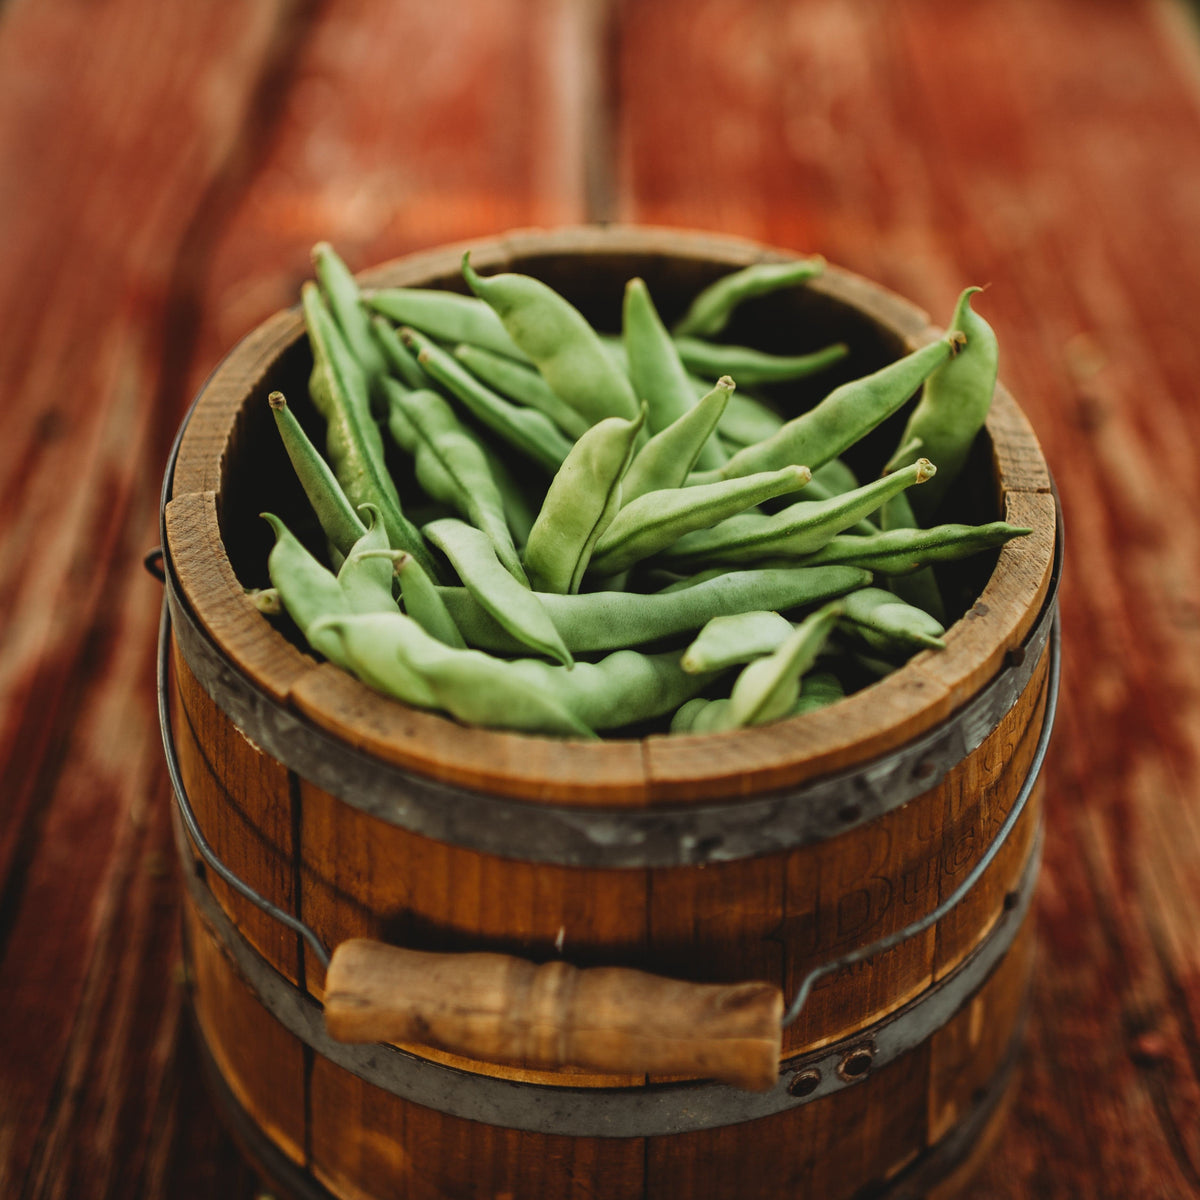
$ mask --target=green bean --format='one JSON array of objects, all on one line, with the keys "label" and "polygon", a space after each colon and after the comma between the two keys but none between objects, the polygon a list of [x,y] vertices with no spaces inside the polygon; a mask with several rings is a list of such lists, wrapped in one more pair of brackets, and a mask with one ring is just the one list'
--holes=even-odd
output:
[{"label": "green bean", "polygon": [[494,481],[501,497],[506,520],[514,541],[519,549],[524,548],[536,517],[536,510],[525,490],[514,476],[505,459],[485,441],[480,440],[480,445],[488,461]]},{"label": "green bean", "polygon": [[837,676],[827,671],[814,671],[802,677],[799,696],[786,715],[790,717],[802,715],[830,705],[845,696],[845,690]]},{"label": "green bean", "polygon": [[707,709],[710,705],[719,704],[727,706],[728,699],[712,700],[701,696],[692,698],[679,707],[674,714],[670,726],[670,733],[685,733],[693,731],[695,723],[701,712]]},{"label": "green bean", "polygon": [[384,378],[383,389],[388,401],[387,428],[394,442],[413,459],[413,471],[416,481],[426,496],[452,509],[457,509],[458,489],[454,481],[420,435],[407,413],[404,402],[411,393],[394,378]]},{"label": "green bean", "polygon": [[841,458],[833,458],[814,471],[812,481],[819,488],[825,489],[829,495],[842,494],[855,490],[860,484],[854,473]]},{"label": "green bean", "polygon": [[581,436],[590,427],[586,419],[557,396],[536,370],[507,356],[466,343],[460,343],[453,351],[455,357],[486,385],[513,401],[534,409],[549,417],[561,431],[573,440]]},{"label": "green bean", "polygon": [[824,259],[819,257],[779,263],[758,263],[726,275],[704,289],[695,297],[685,314],[674,327],[673,332],[678,336],[713,337],[724,329],[736,308],[744,301],[784,288],[801,284],[819,275],[825,267]]},{"label": "green bean", "polygon": [[731,690],[729,709],[721,722],[722,728],[739,728],[775,720],[787,715],[799,698],[801,677],[810,670],[827,641],[842,610],[842,601],[836,601],[807,616],[774,652],[750,663],[740,673]]},{"label": "green bean", "polygon": [[766,383],[794,381],[822,371],[846,357],[850,349],[843,343],[835,343],[814,352],[796,356],[774,355],[743,346],[715,343],[688,337],[675,337],[674,346],[679,358],[688,370],[701,377],[714,379],[722,375],[731,375],[740,385],[749,386]]},{"label": "green bean", "polygon": [[378,382],[387,372],[387,366],[380,348],[371,331],[369,317],[362,303],[357,282],[343,261],[328,242],[320,242],[312,249],[312,260],[317,278],[332,315],[349,349],[363,370],[370,395],[382,405],[383,399]]},{"label": "green bean", "polygon": [[443,519],[427,525],[424,530],[427,537],[447,555],[469,592],[480,606],[523,646],[569,666],[573,665],[573,659],[537,596],[515,579],[500,562],[491,541],[477,529],[457,519]]},{"label": "green bean", "polygon": [[364,297],[366,304],[399,325],[412,327],[442,342],[453,344],[465,342],[523,361],[527,358],[514,342],[491,307],[477,298],[439,289],[405,288],[390,288],[376,291]]},{"label": "green bean", "polygon": [[862,588],[843,599],[844,610],[842,617],[843,627],[851,628],[871,649],[884,654],[909,654],[918,649],[930,648],[941,649],[946,645],[941,636],[946,631],[942,624],[923,610],[904,602],[891,592],[881,588]]},{"label": "green bean", "polygon": [[306,283],[301,292],[314,362],[309,388],[313,401],[327,421],[327,450],[332,470],[351,504],[373,503],[379,508],[393,548],[409,550],[435,578],[436,570],[416,528],[404,517],[394,483],[385,469],[382,436],[371,415],[365,378],[344,343],[314,284]]},{"label": "green bean", "polygon": [[980,288],[966,288],[959,298],[950,328],[965,338],[965,346],[930,376],[903,432],[900,456],[888,468],[904,465],[913,451],[904,445],[919,437],[922,444],[921,452],[939,463],[939,477],[930,492],[912,500],[915,515],[924,523],[928,522],[963,467],[978,432],[985,423],[996,382],[998,359],[997,341],[989,324],[972,311],[970,299]]},{"label": "green bean", "polygon": [[639,416],[635,422],[612,416],[596,423],[575,444],[551,482],[525,548],[525,564],[533,586],[549,593],[577,593],[595,544],[619,510],[622,478],[628,467],[643,417]]},{"label": "green bean", "polygon": [[684,535],[662,553],[661,562],[674,568],[715,563],[742,563],[770,557],[799,557],[813,553],[835,536],[875,510],[892,495],[904,488],[923,483],[934,474],[934,465],[923,459],[911,466],[845,494],[821,501],[800,501],[772,515],[746,513],[731,517],[710,529]]},{"label": "green bean", "polygon": [[349,613],[347,601],[335,575],[310,554],[276,515],[262,512],[262,517],[272,526],[276,540],[267,560],[268,574],[288,614],[314,650],[338,665],[346,665],[337,639],[313,630],[314,623],[330,614]]},{"label": "green bean", "polygon": [[270,394],[269,403],[285,449],[303,489],[329,542],[344,557],[365,531],[365,527],[337,481],[332,470],[308,437],[290,409],[282,393],[275,391]]},{"label": "green bean", "polygon": [[402,614],[331,618],[320,626],[340,639],[350,666],[368,684],[409,703],[438,708],[467,723],[555,735],[589,737],[597,729],[615,728],[659,716],[675,708],[707,682],[704,676],[689,676],[678,667],[674,654],[643,655],[629,650],[616,651],[597,663],[580,663],[572,670],[531,659],[504,661],[475,650],[453,650],[432,638]]},{"label": "green bean", "polygon": [[612,576],[675,544],[679,538],[697,530],[706,530],[738,513],[780,496],[800,490],[810,481],[808,468],[793,465],[776,472],[765,472],[736,479],[692,487],[667,489],[646,493],[621,509],[595,545],[588,569],[595,576]]},{"label": "green bean", "polygon": [[513,404],[484,385],[449,353],[415,330],[407,329],[401,332],[405,340],[418,351],[418,362],[434,379],[448,389],[476,418],[508,443],[550,472],[557,471],[571,449],[571,443],[551,420],[540,412]]},{"label": "green bean", "polygon": [[[713,617],[768,608],[781,613],[819,603],[870,583],[870,572],[850,567],[818,571],[789,567],[766,570],[726,571],[682,589],[647,594],[607,591],[567,595],[536,593],[539,600],[571,653],[576,654],[651,643],[697,630]],[[520,652],[519,645],[464,588],[440,587],[438,591],[469,645],[504,653]]]},{"label": "green bean", "polygon": [[[847,494],[860,486],[852,471],[847,467],[841,459],[832,459],[813,473],[813,478],[805,492],[805,499],[818,500],[832,499],[834,496]],[[872,534],[880,531],[880,527],[870,517],[864,517],[847,529],[856,532],[866,534]],[[898,497],[894,497],[883,505],[879,511],[883,512]],[[901,501],[905,493],[899,493],[898,496]]]},{"label": "green bean", "polygon": [[390,550],[369,553],[390,559],[393,573],[399,584],[400,596],[403,611],[432,636],[447,645],[464,649],[466,644],[450,615],[436,587],[415,559],[406,552]]},{"label": "green bean", "polygon": [[408,553],[392,551],[389,546],[386,530],[375,506],[365,505],[361,507],[368,519],[366,530],[353,546],[338,571],[337,580],[346,602],[345,612],[357,613],[393,610],[397,608],[392,589],[393,564],[380,556],[385,553]]},{"label": "green bean", "polygon": [[[632,278],[626,285],[623,307],[623,343],[626,353],[629,377],[636,396],[647,405],[647,429],[651,435],[661,432],[691,411],[697,403],[694,389],[670,335],[660,318],[646,284],[639,278]],[[705,469],[719,468],[727,459],[715,441],[705,439],[698,450],[698,464]]]},{"label": "green bean", "polygon": [[507,523],[503,498],[492,474],[488,458],[473,436],[461,423],[448,402],[435,392],[424,390],[398,396],[395,401],[420,439],[422,449],[436,460],[445,479],[450,480],[453,506],[488,537],[500,561],[513,577],[523,584],[528,583]]},{"label": "green bean", "polygon": [[[946,608],[934,571],[930,566],[905,575],[893,577],[889,582],[889,589],[901,599],[924,610],[940,623],[946,623]],[[889,499],[879,512],[879,529],[884,532],[895,529],[916,529],[918,524],[907,492],[901,492]],[[919,439],[914,439],[916,446],[921,444]]]},{"label": "green bean", "polygon": [[627,377],[621,373],[585,318],[577,309],[547,285],[528,276],[511,273],[480,277],[470,265],[469,255],[463,255],[463,274],[474,293],[493,307],[516,344],[531,358],[552,390],[593,424],[610,417],[637,418],[638,402]]},{"label": "green bean", "polygon": [[[741,448],[763,441],[777,433],[785,423],[782,417],[761,400],[743,392],[738,392],[730,396],[730,400],[719,426],[719,433],[725,439]],[[708,381],[697,379],[696,383],[703,387],[708,387]]]},{"label": "green bean", "polygon": [[923,529],[898,529],[868,537],[844,535],[833,538],[820,549],[798,561],[802,565],[811,566],[837,564],[858,566],[890,576],[916,571],[932,563],[957,560],[985,550],[998,548],[1013,538],[1028,535],[1033,530],[999,521],[979,525],[945,524]]},{"label": "green bean", "polygon": [[[840,385],[809,411],[785,423],[779,431],[766,440],[739,451],[720,472],[721,477],[729,478],[800,462],[815,470],[839,455],[903,405],[933,370],[948,358],[962,335],[951,334],[919,349],[869,375]],[[702,472],[693,476],[695,482],[711,482]]]},{"label": "green bean", "polygon": [[704,625],[684,652],[680,662],[684,670],[690,673],[718,671],[734,665],[744,664],[774,651],[792,632],[793,624],[776,611],[760,610],[713,618]]},{"label": "green bean", "polygon": [[651,438],[637,450],[622,483],[622,504],[626,506],[632,501],[649,492],[682,486],[696,463],[701,450],[710,440],[731,397],[735,384],[727,377],[720,380],[686,413]]},{"label": "green bean", "polygon": [[395,573],[399,581],[401,597],[405,612],[423,627],[430,634],[445,644],[457,648],[465,648],[466,643],[448,611],[434,583],[416,560],[409,556],[405,555],[395,563]]},{"label": "green bean", "polygon": [[800,699],[801,678],[812,666],[828,640],[841,609],[841,602],[833,602],[807,617],[769,654],[755,659],[740,672],[727,699],[713,700],[701,710],[698,706],[684,717],[691,732],[721,732],[774,721],[788,715]]},{"label": "green bean", "polygon": [[430,389],[434,386],[433,381],[417,361],[416,357],[403,342],[397,330],[383,317],[376,315],[372,318],[372,330],[392,377],[409,390]]}]

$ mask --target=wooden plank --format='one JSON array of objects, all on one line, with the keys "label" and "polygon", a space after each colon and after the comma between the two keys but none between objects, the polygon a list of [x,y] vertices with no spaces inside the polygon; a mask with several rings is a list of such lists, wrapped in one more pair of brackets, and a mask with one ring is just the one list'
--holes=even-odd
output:
[{"label": "wooden plank", "polygon": [[579,135],[595,108],[597,5],[566,0],[453,0],[437,5],[351,0],[324,13],[318,33],[297,56],[279,134],[258,167],[254,184],[197,277],[199,314],[189,391],[195,389],[222,354],[269,313],[297,303],[300,280],[311,276],[308,252],[315,242],[328,239],[356,271],[410,251],[525,226],[567,224],[586,219],[590,142]]},{"label": "wooden plank", "polygon": [[[1198,268],[1200,213],[1183,199],[1200,184],[1195,30],[1170,2],[1086,7],[1077,0],[1000,0],[984,6],[913,0],[887,6],[814,0],[798,4],[676,3],[624,6],[619,30],[621,217],[718,228],[825,255],[910,295],[941,321],[963,283],[991,283],[979,305],[1001,337],[1001,374],[1030,416],[1057,478],[1068,529],[1068,564],[1062,602],[1068,646],[1060,727],[1047,771],[1048,832],[1041,918],[1047,944],[1035,991],[1034,1066],[1020,1095],[1011,1129],[974,1196],[1200,1194],[1197,1025],[1200,979],[1194,917],[1200,869],[1195,711],[1200,697],[1194,595],[1200,528],[1177,515],[1196,505],[1197,409],[1189,401],[1200,358],[1184,297]],[[695,186],[696,160],[720,188]],[[660,70],[663,44],[672,45],[672,69]]]},{"label": "wooden plank", "polygon": [[[0,31],[0,157],[7,186],[0,188],[0,309],[9,332],[0,348],[0,379],[9,398],[0,461],[0,608],[5,615],[7,649],[0,667],[0,770],[5,780],[5,817],[0,829],[0,953],[6,974],[6,1024],[0,1047],[0,1193],[56,1197],[128,1193],[162,1171],[164,1147],[197,1145],[173,1123],[195,1108],[177,1095],[181,997],[171,983],[176,921],[165,824],[154,820],[163,798],[161,749],[155,735],[150,648],[159,596],[136,564],[153,540],[157,465],[173,415],[154,406],[160,320],[172,257],[209,182],[242,132],[243,113],[281,22],[281,7],[197,4],[169,12],[119,0],[92,21],[65,4],[8,6]],[[224,104],[197,110],[195,94],[223,96]],[[211,53],[227,44],[241,47],[237,57]]]}]

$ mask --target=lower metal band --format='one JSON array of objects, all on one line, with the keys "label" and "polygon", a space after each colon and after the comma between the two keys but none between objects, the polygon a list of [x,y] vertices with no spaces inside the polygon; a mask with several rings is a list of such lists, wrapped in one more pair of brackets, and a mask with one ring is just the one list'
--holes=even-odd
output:
[{"label": "lower metal band", "polygon": [[[998,1069],[985,1088],[976,1094],[971,1108],[947,1134],[921,1152],[904,1170],[869,1193],[876,1200],[920,1200],[928,1190],[966,1163],[999,1110],[1012,1084],[1021,1055],[1021,1026],[1020,1021]],[[219,1070],[196,1022],[202,1071],[220,1113],[244,1152],[272,1183],[297,1200],[338,1200],[312,1173],[311,1164],[301,1164],[282,1151],[240,1103]]]},{"label": "lower metal band", "polygon": [[314,1051],[366,1081],[424,1107],[487,1124],[545,1134],[604,1137],[654,1136],[715,1128],[768,1116],[821,1098],[858,1083],[917,1046],[946,1024],[984,983],[1010,947],[1030,906],[1040,861],[1041,831],[1025,865],[1019,888],[1006,898],[1003,910],[984,940],[954,971],[893,1014],[839,1042],[783,1062],[777,1087],[767,1093],[748,1093],[711,1080],[640,1087],[584,1088],[513,1081],[451,1067],[385,1044],[353,1045],[334,1041],[326,1032],[321,1005],[281,976],[235,928],[193,866],[177,817],[176,830],[189,898],[229,952],[240,975],[275,1019]]}]

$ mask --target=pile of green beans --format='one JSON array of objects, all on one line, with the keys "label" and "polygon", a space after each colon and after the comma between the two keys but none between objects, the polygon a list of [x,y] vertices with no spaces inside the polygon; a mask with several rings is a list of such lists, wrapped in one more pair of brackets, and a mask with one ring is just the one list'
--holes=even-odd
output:
[{"label": "pile of green beans", "polygon": [[[819,709],[944,642],[945,607],[931,566],[988,550],[1030,531],[998,522],[972,527],[941,511],[986,416],[996,378],[996,339],[963,292],[946,335],[860,378],[845,381],[798,414],[737,387],[739,381],[772,387],[824,371],[854,351],[841,343],[780,356],[722,340],[730,321],[744,301],[804,285],[823,269],[821,259],[757,265],[730,273],[696,295],[674,329],[665,325],[643,280],[627,284],[620,336],[599,334],[573,305],[540,280],[513,272],[482,276],[463,258],[468,295],[409,287],[363,293],[341,259],[325,243],[314,248],[315,281],[303,287],[303,308],[313,360],[308,392],[324,446],[319,449],[280,392],[270,397],[279,436],[310,504],[319,536],[303,538],[267,512],[276,539],[266,565],[272,588],[253,590],[252,601],[265,614],[285,613],[313,650],[388,696],[477,725],[571,738],[730,730]],[[880,477],[860,483],[842,457],[920,392],[920,399]]]}]

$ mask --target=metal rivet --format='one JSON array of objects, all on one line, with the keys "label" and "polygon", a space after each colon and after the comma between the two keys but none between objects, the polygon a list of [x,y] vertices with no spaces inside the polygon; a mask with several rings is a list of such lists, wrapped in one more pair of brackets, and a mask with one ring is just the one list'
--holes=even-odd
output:
[{"label": "metal rivet", "polygon": [[1023,645],[1009,649],[1007,653],[1007,662],[1009,667],[1016,668],[1022,666],[1025,660],[1027,651]]},{"label": "metal rivet", "polygon": [[789,1094],[795,1097],[807,1097],[815,1091],[821,1082],[821,1072],[814,1068],[802,1071],[796,1074],[790,1082],[787,1089]]},{"label": "metal rivet", "polygon": [[863,1044],[846,1051],[843,1055],[837,1069],[838,1076],[845,1082],[849,1083],[862,1078],[868,1073],[871,1067],[875,1051],[872,1044]]},{"label": "metal rivet", "polygon": [[848,804],[841,809],[838,814],[838,818],[840,822],[847,824],[857,821],[861,817],[862,813],[861,807],[856,804]]},{"label": "metal rivet", "polygon": [[922,781],[931,778],[936,770],[936,765],[930,760],[926,759],[919,763],[913,770],[913,778],[918,781]]},{"label": "metal rivet", "polygon": [[1020,893],[1016,890],[1007,892],[1004,898],[1003,905],[1005,911],[1011,911],[1016,908],[1020,901]]}]

